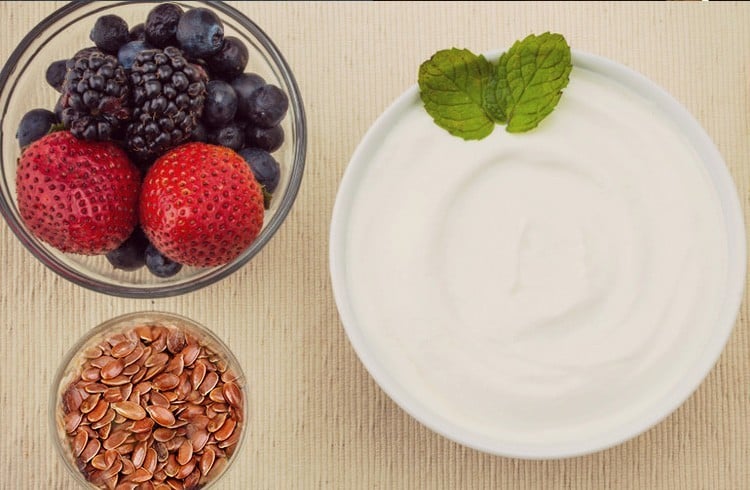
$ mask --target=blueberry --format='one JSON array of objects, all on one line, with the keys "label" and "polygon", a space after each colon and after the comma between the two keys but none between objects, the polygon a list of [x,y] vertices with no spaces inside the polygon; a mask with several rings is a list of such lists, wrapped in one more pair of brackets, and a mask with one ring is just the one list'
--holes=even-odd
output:
[{"label": "blueberry", "polygon": [[275,126],[271,128],[263,128],[251,125],[248,125],[245,136],[245,142],[247,146],[264,150],[271,153],[280,148],[284,140],[284,129],[280,126]]},{"label": "blueberry", "polygon": [[145,30],[145,23],[139,23],[131,28],[129,32],[129,41],[146,41]]},{"label": "blueberry", "polygon": [[244,148],[238,152],[249,165],[257,181],[264,187],[267,192],[272,193],[275,191],[280,179],[280,167],[278,162],[267,152],[263,150],[254,148]]},{"label": "blueberry", "polygon": [[58,99],[53,110],[56,117],[57,121],[62,121],[63,103],[63,97],[65,97],[61,95]]},{"label": "blueberry", "polygon": [[182,265],[162,255],[153,245],[149,243],[145,251],[145,262],[148,269],[151,273],[159,277],[164,278],[170,277],[178,273],[181,269]]},{"label": "blueberry", "polygon": [[58,122],[56,115],[51,111],[44,109],[32,109],[23,116],[20,122],[16,135],[20,146],[24,147],[46,135],[50,130],[52,126]]},{"label": "blueberry", "polygon": [[136,227],[132,234],[116,249],[106,254],[107,260],[112,264],[115,269],[121,269],[127,271],[131,271],[136,270],[145,265],[146,261],[145,252],[149,242],[140,227]]},{"label": "blueberry", "polygon": [[137,54],[144,50],[152,48],[144,41],[137,41],[131,41],[120,47],[117,55],[119,63],[127,70],[130,70],[136,58]]},{"label": "blueberry", "polygon": [[62,93],[62,87],[65,77],[67,69],[66,66],[67,60],[58,60],[50,64],[47,69],[45,74],[47,83],[61,93]]},{"label": "blueberry", "polygon": [[219,80],[211,80],[206,87],[206,98],[203,113],[203,119],[206,124],[213,127],[221,127],[232,121],[236,113],[238,104],[238,99],[235,91],[229,83]]},{"label": "blueberry", "polygon": [[112,54],[116,54],[121,46],[129,41],[129,32],[127,23],[121,17],[114,15],[105,15],[98,18],[93,28],[90,33],[90,38],[98,48],[107,53]]},{"label": "blueberry", "polygon": [[231,81],[231,84],[237,94],[238,100],[238,115],[244,117],[248,112],[250,97],[256,90],[265,85],[265,80],[257,74],[251,73],[245,73],[238,76]]},{"label": "blueberry", "polygon": [[204,125],[199,122],[194,129],[191,134],[191,140],[198,142],[208,142],[208,138],[207,131]]},{"label": "blueberry", "polygon": [[277,87],[273,85],[267,84],[254,91],[249,97],[247,106],[244,107],[245,111],[245,115],[249,122],[257,126],[268,128],[278,125],[284,117],[288,108],[288,99],[285,93]]},{"label": "blueberry", "polygon": [[231,80],[241,74],[244,70],[248,62],[249,55],[248,50],[244,43],[235,37],[227,36],[220,51],[213,56],[208,60],[208,64],[213,74],[226,80]]},{"label": "blueberry", "polygon": [[169,3],[165,3],[154,7],[148,14],[145,24],[145,33],[146,39],[151,45],[161,48],[169,46],[175,46],[177,42],[176,36],[178,24],[183,13],[182,8],[177,5]]},{"label": "blueberry", "polygon": [[224,31],[222,22],[214,12],[205,8],[195,8],[188,11],[181,16],[177,28],[176,37],[183,50],[188,56],[198,58],[208,57],[218,52],[222,47],[224,36]]},{"label": "blueberry", "polygon": [[228,147],[236,151],[240,150],[244,145],[244,127],[237,123],[233,123],[213,131],[209,135],[209,142],[218,145]]}]

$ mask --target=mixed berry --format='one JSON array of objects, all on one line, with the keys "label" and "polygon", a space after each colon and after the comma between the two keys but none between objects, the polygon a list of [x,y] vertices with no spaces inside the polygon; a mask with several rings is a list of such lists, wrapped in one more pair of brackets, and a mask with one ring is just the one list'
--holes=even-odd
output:
[{"label": "mixed berry", "polygon": [[83,48],[65,60],[53,61],[46,70],[46,82],[61,94],[53,110],[34,109],[22,116],[16,136],[23,151],[18,164],[16,187],[20,215],[31,232],[40,239],[64,252],[105,256],[113,268],[130,271],[146,266],[156,277],[172,277],[185,266],[207,267],[229,263],[253,242],[262,228],[265,210],[280,180],[280,164],[271,154],[282,146],[285,134],[280,124],[288,111],[287,94],[255,73],[245,72],[250,58],[246,45],[236,37],[224,36],[224,25],[213,11],[203,8],[184,10],[176,4],[164,3],[153,7],[142,24],[131,26],[116,14],[98,17],[89,35],[94,46]]}]

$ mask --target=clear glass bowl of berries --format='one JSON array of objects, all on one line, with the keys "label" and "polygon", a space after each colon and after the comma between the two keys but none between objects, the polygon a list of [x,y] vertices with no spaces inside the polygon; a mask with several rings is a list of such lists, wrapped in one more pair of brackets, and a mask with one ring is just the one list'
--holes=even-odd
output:
[{"label": "clear glass bowl of berries", "polygon": [[0,182],[0,210],[12,230],[31,253],[60,276],[97,292],[128,297],[159,297],[187,293],[216,282],[242,267],[266,245],[289,213],[302,180],[306,148],[306,124],[303,104],[293,73],[278,48],[259,26],[232,6],[212,2],[73,2],[52,13],[23,39],[0,72],[2,178]]},{"label": "clear glass bowl of berries", "polygon": [[225,343],[205,327],[185,317],[165,312],[136,312],[108,320],[88,332],[68,352],[57,371],[50,394],[49,419],[55,446],[71,475],[86,488],[118,489],[157,488],[208,488],[218,481],[237,457],[247,433],[248,409],[246,379],[238,361]]}]

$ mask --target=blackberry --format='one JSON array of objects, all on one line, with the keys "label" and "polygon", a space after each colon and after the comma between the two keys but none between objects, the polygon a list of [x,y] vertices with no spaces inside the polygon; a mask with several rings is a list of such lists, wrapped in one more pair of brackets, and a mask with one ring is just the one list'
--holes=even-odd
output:
[{"label": "blackberry", "polygon": [[67,71],[63,85],[63,93],[61,98],[62,114],[61,120],[74,136],[87,140],[108,140],[114,138],[120,126],[130,118],[129,88],[125,71],[114,56],[105,54],[95,48],[87,48],[80,51],[66,63]]},{"label": "blackberry", "polygon": [[130,78],[133,102],[133,118],[127,129],[126,144],[131,153],[140,159],[152,158],[188,140],[201,117],[205,101],[207,77],[203,69],[186,61],[179,49],[172,47],[162,49],[148,49],[138,53],[131,69]]}]

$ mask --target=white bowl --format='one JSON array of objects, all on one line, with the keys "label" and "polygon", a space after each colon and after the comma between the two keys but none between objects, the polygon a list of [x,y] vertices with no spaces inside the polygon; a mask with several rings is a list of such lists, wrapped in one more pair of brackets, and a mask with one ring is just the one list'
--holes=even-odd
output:
[{"label": "white bowl", "polygon": [[[727,265],[725,288],[726,296],[708,340],[697,353],[694,360],[680,373],[678,381],[659,394],[656,400],[639,399],[639,392],[632,395],[632,404],[649,402],[646,407],[637,411],[638,417],[622,416],[616,424],[600,428],[596,433],[587,433],[562,441],[537,440],[533,443],[503,439],[468,428],[453,417],[436,409],[418,395],[419,391],[388,362],[388,356],[381,356],[373,345],[371,333],[364,332],[354,308],[347,259],[353,206],[361,189],[368,185],[366,175],[374,153],[396,122],[420,100],[417,86],[409,89],[388,108],[372,126],[356,150],[347,168],[338,193],[333,212],[330,235],[330,271],[335,298],[344,328],[358,356],[377,383],[399,406],[430,429],[454,441],[485,452],[512,457],[542,459],[569,457],[593,452],[619,444],[641,433],[659,422],[675,410],[696,390],[718,359],[731,333],[744,292],[746,268],[746,242],[743,216],[734,183],[718,150],[697,121],[670,95],[645,77],[619,64],[600,57],[579,52],[573,52],[574,67],[603,75],[629,90],[644,97],[675,126],[697,153],[704,166],[719,202],[724,219]],[[497,53],[487,57],[496,60]]]}]

